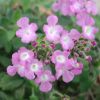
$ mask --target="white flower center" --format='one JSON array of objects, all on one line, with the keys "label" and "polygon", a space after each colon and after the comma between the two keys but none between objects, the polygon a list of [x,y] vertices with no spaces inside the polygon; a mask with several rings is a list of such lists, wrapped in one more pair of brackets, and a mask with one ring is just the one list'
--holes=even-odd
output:
[{"label": "white flower center", "polygon": [[20,59],[24,61],[28,59],[29,57],[29,56],[28,52],[23,52],[22,54],[21,52]]},{"label": "white flower center", "polygon": [[45,74],[41,76],[41,81],[45,82],[46,81],[49,79],[48,75]]},{"label": "white flower center", "polygon": [[85,32],[89,37],[91,35],[92,31],[92,27],[90,26],[86,26],[85,28]]},{"label": "white flower center", "polygon": [[65,61],[65,57],[62,55],[60,55],[56,57],[56,61],[60,63],[64,63]]},{"label": "white flower center", "polygon": [[64,36],[66,37],[62,37],[64,38],[62,39],[64,43],[69,43],[70,39],[70,37],[68,36]]},{"label": "white flower center", "polygon": [[24,33],[28,35],[29,34],[31,33],[30,29],[26,29],[25,28]]},{"label": "white flower center", "polygon": [[40,69],[39,68],[38,64],[34,63],[36,64],[32,64],[31,67],[31,71],[36,72]]},{"label": "white flower center", "polygon": [[75,10],[76,9],[80,9],[81,7],[80,3],[76,2],[74,5]]},{"label": "white flower center", "polygon": [[53,35],[56,34],[56,31],[54,27],[50,27],[49,32],[49,34]]}]

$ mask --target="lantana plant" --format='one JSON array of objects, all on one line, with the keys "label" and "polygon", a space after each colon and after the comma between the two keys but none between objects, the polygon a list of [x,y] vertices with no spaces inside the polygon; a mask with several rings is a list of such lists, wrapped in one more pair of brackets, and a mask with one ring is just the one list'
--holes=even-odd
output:
[{"label": "lantana plant", "polygon": [[59,20],[60,20],[56,15],[56,13],[54,13],[51,15],[47,17],[47,23],[43,25],[43,33],[41,33],[41,34],[37,32],[38,28],[38,26],[35,22],[30,23],[28,17],[23,17],[18,20],[17,23],[18,28],[19,28],[16,32],[16,36],[22,40],[20,41],[28,45],[26,47],[22,47],[12,55],[12,65],[9,65],[7,69],[7,73],[11,76],[13,76],[17,74],[21,77],[23,77],[27,79],[28,80],[33,80],[39,87],[40,91],[45,92],[50,92],[53,86],[53,83],[60,79],[62,79],[65,83],[69,83],[70,82],[76,77],[81,74],[84,67],[84,65],[79,58],[83,58],[89,62],[91,62],[92,58],[90,54],[89,56],[88,53],[91,49],[92,47],[96,46],[95,35],[98,31],[98,29],[95,25],[95,21],[92,16],[97,14],[97,9],[95,4],[94,1],[90,0],[57,0],[53,5],[52,7],[54,12],[60,12],[61,14],[67,18],[66,16],[73,17],[77,18],[76,19],[75,25],[77,25],[81,30],[76,29],[72,27],[71,31],[66,29],[61,25],[59,24]]}]

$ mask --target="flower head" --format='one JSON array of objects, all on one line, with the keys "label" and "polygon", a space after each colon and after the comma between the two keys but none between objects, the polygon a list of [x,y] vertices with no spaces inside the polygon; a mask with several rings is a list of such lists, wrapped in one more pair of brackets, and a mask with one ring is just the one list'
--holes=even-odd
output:
[{"label": "flower head", "polygon": [[60,11],[62,15],[63,14],[64,16],[68,15],[72,15],[72,13],[70,7],[71,1],[69,0],[57,0],[56,4],[55,2],[52,7],[54,11]]},{"label": "flower head", "polygon": [[42,62],[37,60],[38,59],[34,59],[33,61],[27,64],[27,71],[26,75],[25,75],[27,79],[32,80],[33,80],[38,73],[42,70],[43,66]]},{"label": "flower head", "polygon": [[82,73],[83,65],[82,63],[76,61],[78,60],[72,58],[67,60],[67,65],[71,71],[74,75],[78,75]]},{"label": "flower head", "polygon": [[95,2],[93,0],[89,0],[85,2],[87,3],[85,5],[87,12],[91,14],[96,15],[98,12]]},{"label": "flower head", "polygon": [[37,74],[37,77],[35,81],[37,84],[40,84],[40,90],[43,92],[47,92],[51,90],[52,88],[52,86],[51,82],[55,81],[55,77],[52,75],[51,71],[47,70],[43,71],[45,70],[42,71]]},{"label": "flower head", "polygon": [[77,13],[81,12],[81,11],[84,7],[84,1],[82,0],[71,0],[70,8],[73,13]]},{"label": "flower head", "polygon": [[54,64],[59,65],[66,64],[67,59],[69,55],[69,53],[65,51],[61,52],[63,51],[57,50],[53,53],[53,54],[51,58],[51,60]]},{"label": "flower head", "polygon": [[30,50],[26,49],[25,47],[21,47],[18,51],[19,52],[14,53],[12,56],[12,63],[15,65],[19,63],[27,63],[33,60],[34,58],[34,53]]},{"label": "flower head", "polygon": [[74,78],[74,73],[72,73],[72,72],[68,66],[66,65],[68,64],[65,64],[61,65],[57,65],[56,68],[56,78],[58,79],[62,76],[63,81],[67,83],[73,80]]},{"label": "flower head", "polygon": [[85,11],[87,10],[85,10],[81,11],[81,12],[77,14],[76,19],[77,17],[77,25],[81,26],[90,25],[91,25],[91,26],[95,24],[95,22],[93,18]]},{"label": "flower head", "polygon": [[20,40],[24,43],[29,43],[35,41],[37,37],[36,33],[37,29],[37,25],[34,23],[29,24],[29,19],[27,17],[23,17],[17,21],[17,24],[20,29],[19,28],[16,32],[16,36],[22,39]]},{"label": "flower head", "polygon": [[84,26],[83,29],[83,34],[82,34],[84,38],[91,40],[94,40],[95,39],[95,35],[98,31],[99,30],[95,27],[91,26]]},{"label": "flower head", "polygon": [[57,16],[53,15],[52,15],[48,17],[47,20],[48,25],[44,25],[43,29],[46,35],[46,39],[51,42],[55,42],[59,41],[61,33],[63,29],[62,26],[58,25],[57,22],[58,24],[58,20]]},{"label": "flower head", "polygon": [[81,36],[81,34],[75,29],[73,29],[69,32],[68,32],[64,30],[60,40],[60,42],[64,50],[69,50],[73,49],[74,45],[74,41],[76,40],[77,42]]}]

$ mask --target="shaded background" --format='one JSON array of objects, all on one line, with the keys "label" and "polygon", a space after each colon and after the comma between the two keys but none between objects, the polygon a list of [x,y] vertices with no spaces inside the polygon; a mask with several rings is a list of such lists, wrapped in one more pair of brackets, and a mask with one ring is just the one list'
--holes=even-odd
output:
[{"label": "shaded background", "polygon": [[[90,64],[83,60],[84,64],[84,70],[82,74],[74,79],[73,81],[68,84],[65,84],[65,83],[61,81],[57,81],[54,85],[54,87],[52,91],[48,93],[41,93],[38,88],[34,83],[33,81],[29,81],[16,75],[15,77],[9,77],[6,72],[6,69],[9,64],[11,64],[11,57],[12,53],[16,51],[22,46],[26,46],[26,45],[21,43],[20,39],[16,38],[15,33],[17,29],[16,22],[20,17],[24,16],[28,16],[30,18],[30,22],[31,21],[38,23],[39,29],[38,33],[39,32],[41,33],[43,32],[42,29],[43,24],[46,23],[46,16],[52,14],[51,8],[50,7],[54,0],[0,0],[0,100],[64,100],[64,98],[68,98],[65,96],[68,95],[71,97],[71,100],[100,100],[100,33],[97,33],[96,37],[97,43],[97,47],[93,48],[91,52],[89,53],[92,55],[93,59],[92,63]],[[68,29],[71,29],[73,25],[73,19],[71,19],[64,17],[59,14],[58,14],[60,22],[60,24],[64,26]],[[97,17],[94,17],[96,21],[96,26],[100,27],[100,16],[95,16]],[[98,3],[96,4],[100,4],[100,3]],[[63,98],[62,96],[63,94]]]}]

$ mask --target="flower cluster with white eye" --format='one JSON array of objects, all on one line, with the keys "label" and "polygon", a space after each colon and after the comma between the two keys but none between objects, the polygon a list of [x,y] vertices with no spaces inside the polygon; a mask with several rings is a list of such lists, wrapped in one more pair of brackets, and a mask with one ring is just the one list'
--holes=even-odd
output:
[{"label": "flower cluster with white eye", "polygon": [[[76,25],[78,25],[82,28],[82,32],[80,32],[76,29],[73,29],[73,28],[69,31],[65,29],[64,28],[63,26],[58,23],[58,17],[54,14],[47,17],[47,22],[48,23],[43,26],[44,36],[41,40],[41,37],[35,32],[39,29],[36,23],[29,23],[29,21],[28,17],[24,17],[20,18],[17,22],[17,26],[20,28],[16,31],[16,36],[20,38],[22,42],[28,44],[30,48],[28,50],[26,47],[22,47],[16,52],[12,55],[12,65],[8,66],[7,71],[7,72],[10,76],[14,76],[17,73],[20,77],[24,77],[28,79],[29,80],[34,80],[36,84],[38,84],[41,91],[44,92],[49,92],[52,88],[52,83],[62,77],[62,80],[67,83],[72,81],[73,80],[75,76],[79,75],[82,73],[83,65],[79,60],[78,62],[78,57],[85,51],[87,47],[85,46],[89,45],[90,47],[89,48],[93,46],[92,44],[95,40],[95,33],[97,33],[98,29],[94,26],[95,22],[91,15],[96,15],[97,13],[97,9],[95,4],[94,1],[90,0],[56,0],[58,1],[53,4],[53,10],[57,12],[58,11],[65,16],[72,16],[76,17]],[[86,60],[88,61],[92,60],[90,56],[85,56]],[[49,66],[55,66],[55,73],[52,73],[52,67]],[[56,48],[59,44],[61,48]]]}]

